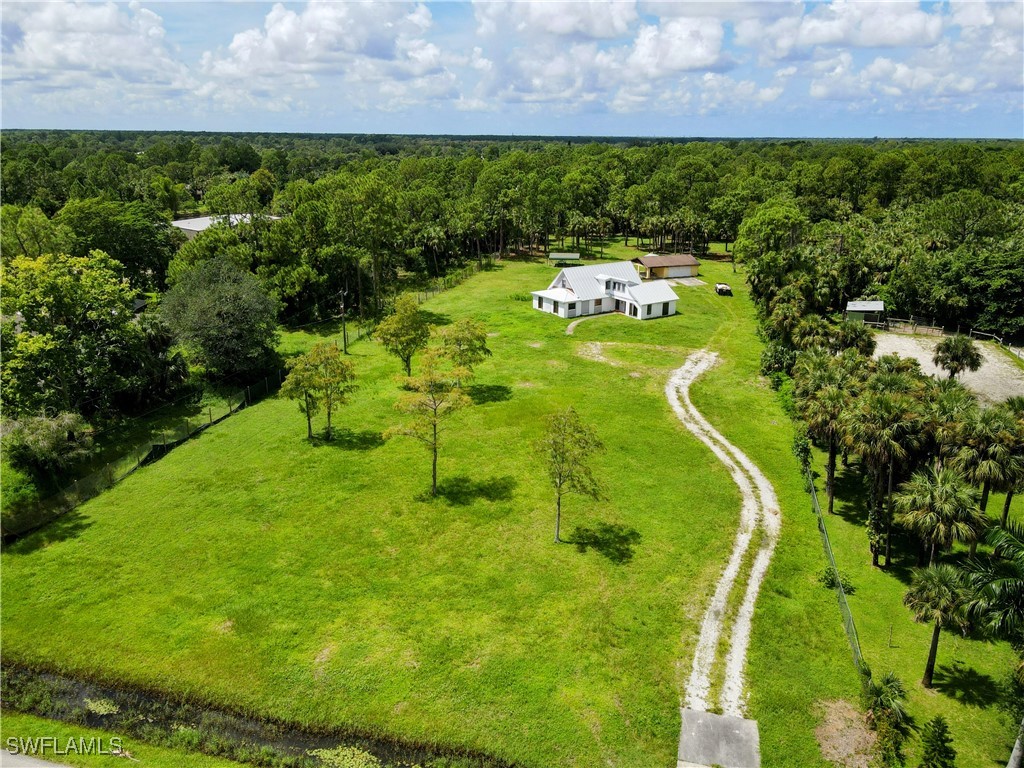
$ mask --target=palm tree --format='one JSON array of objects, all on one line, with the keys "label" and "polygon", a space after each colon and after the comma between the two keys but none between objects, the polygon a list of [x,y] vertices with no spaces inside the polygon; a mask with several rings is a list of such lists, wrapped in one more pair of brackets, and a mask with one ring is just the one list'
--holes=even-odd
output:
[{"label": "palm tree", "polygon": [[957,335],[945,337],[936,347],[933,359],[935,365],[949,371],[949,378],[954,378],[965,370],[976,371],[980,368],[983,361],[982,356],[970,336]]},{"label": "palm tree", "polygon": [[[846,445],[860,455],[866,464],[872,479],[872,514],[875,520],[873,524],[869,521],[869,535],[872,539],[872,563],[877,566],[882,537],[882,522],[885,528],[884,547],[887,567],[891,559],[892,495],[896,468],[908,460],[911,450],[919,443],[920,417],[917,402],[907,394],[874,391],[869,380],[869,388],[843,416],[843,438]],[[884,505],[885,510],[884,521],[882,511]]]},{"label": "palm tree", "polygon": [[934,624],[929,653],[922,682],[925,688],[931,688],[940,633],[943,628],[965,626],[964,599],[964,579],[962,573],[952,565],[942,564],[923,569],[915,570],[910,587],[904,598],[904,604],[913,611],[916,622]]},{"label": "palm tree", "polygon": [[987,520],[978,507],[976,492],[961,474],[952,469],[944,469],[937,472],[931,468],[916,473],[902,485],[894,500],[898,512],[897,521],[918,534],[930,547],[929,566],[934,565],[937,553],[950,547],[954,541],[971,542],[977,540],[985,529]]},{"label": "palm tree", "polygon": [[828,513],[833,515],[834,503],[834,487],[837,451],[842,433],[842,417],[849,403],[849,394],[833,384],[818,390],[801,402],[801,413],[812,436],[826,444],[828,453],[826,472],[826,490],[828,498]]},{"label": "palm tree", "polygon": [[909,717],[905,707],[906,690],[901,680],[894,672],[890,671],[883,676],[880,681],[869,675],[865,690],[867,705],[867,715],[870,722],[876,723],[887,717],[895,726],[902,726],[909,723]]},{"label": "palm tree", "polygon": [[1015,396],[1004,402],[1000,407],[1006,410],[1016,421],[1016,438],[1013,450],[1017,461],[1011,465],[1001,489],[1006,493],[1003,510],[1001,516],[1001,527],[1006,528],[1010,508],[1015,493],[1024,487],[1024,396]]},{"label": "palm tree", "polygon": [[930,452],[933,456],[935,470],[942,468],[953,446],[959,438],[964,429],[964,425],[973,415],[977,409],[977,400],[974,394],[958,381],[949,379],[939,380],[930,379],[924,397],[925,431],[931,445]]},{"label": "palm tree", "polygon": [[989,495],[992,488],[1012,488],[1024,470],[1024,459],[1020,452],[1020,431],[1018,423],[1009,409],[996,407],[982,410],[966,422],[962,437],[963,444],[954,457],[954,462],[965,474],[968,480],[982,489],[980,505],[981,512],[986,512]]}]

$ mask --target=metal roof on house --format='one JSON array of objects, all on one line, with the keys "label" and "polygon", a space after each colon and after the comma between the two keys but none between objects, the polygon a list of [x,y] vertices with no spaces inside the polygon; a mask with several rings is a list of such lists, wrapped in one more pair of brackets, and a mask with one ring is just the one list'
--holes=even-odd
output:
[{"label": "metal roof on house", "polygon": [[667,281],[663,280],[658,280],[643,284],[628,287],[628,292],[634,299],[638,305],[645,305],[672,301],[676,301],[678,297]]},{"label": "metal roof on house", "polygon": [[[235,226],[240,223],[247,223],[251,218],[250,214],[234,214],[210,216],[203,216],[171,221],[171,225],[180,229],[191,232],[202,232],[209,228],[215,224],[226,223],[230,226]],[[265,218],[272,220],[277,220],[281,217],[273,216],[269,216]]]},{"label": "metal roof on house", "polygon": [[632,262],[625,261],[582,266],[569,267],[560,271],[550,285],[549,290],[558,287],[563,283],[580,300],[589,300],[607,297],[604,284],[607,279],[614,279],[631,285],[639,282],[636,270]]},{"label": "metal roof on house", "polygon": [[682,266],[699,266],[699,262],[692,253],[687,253],[667,254],[661,255],[651,253],[646,256],[637,258],[632,261],[638,262],[649,268],[673,267]]},{"label": "metal roof on house", "polygon": [[555,288],[541,291],[533,291],[531,295],[545,298],[550,300],[562,302],[572,302],[578,300],[577,296],[570,291],[562,288]]},{"label": "metal roof on house", "polygon": [[849,301],[846,308],[846,312],[880,313],[885,312],[884,301],[871,300],[873,301]]}]

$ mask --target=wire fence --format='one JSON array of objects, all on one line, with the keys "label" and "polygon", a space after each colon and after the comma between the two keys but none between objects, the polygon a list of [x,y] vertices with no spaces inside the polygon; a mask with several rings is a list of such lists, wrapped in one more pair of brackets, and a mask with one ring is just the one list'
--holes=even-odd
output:
[{"label": "wire fence", "polygon": [[476,273],[492,268],[494,262],[492,257],[488,255],[479,262],[474,262],[458,270],[453,271],[443,276],[432,279],[427,286],[418,288],[414,292],[418,303],[423,303],[430,298],[458,285]]},{"label": "wire fence", "polygon": [[[15,514],[5,515],[0,535],[4,541],[11,541],[52,522],[125,479],[139,468],[155,461],[212,426],[280,389],[287,371],[281,369],[261,380],[253,383],[226,397],[224,405],[208,406],[204,412],[176,420],[90,473],[72,481],[55,493],[34,503],[26,505]],[[458,285],[471,276],[493,266],[493,259],[489,257],[431,281],[429,285],[415,292],[418,303]],[[346,328],[348,343],[372,336],[374,328],[372,323],[349,322]],[[340,315],[320,319],[291,329],[303,328],[340,319]]]},{"label": "wire fence", "polygon": [[54,521],[123,480],[138,469],[157,460],[205,430],[280,389],[287,371],[279,370],[226,397],[224,403],[207,407],[206,412],[182,418],[152,434],[115,458],[88,474],[70,482],[55,493],[34,503],[24,505],[15,512],[4,515],[3,528],[0,532],[4,541],[16,539]]},{"label": "wire fence", "polygon": [[835,588],[845,630],[852,652],[854,661],[858,670],[865,670],[865,665],[853,616],[849,606],[838,568],[836,563],[822,512],[818,500],[812,475],[808,467],[807,472],[807,480],[810,491],[813,509],[817,517],[819,531],[821,536],[823,548],[829,567],[833,569]]}]

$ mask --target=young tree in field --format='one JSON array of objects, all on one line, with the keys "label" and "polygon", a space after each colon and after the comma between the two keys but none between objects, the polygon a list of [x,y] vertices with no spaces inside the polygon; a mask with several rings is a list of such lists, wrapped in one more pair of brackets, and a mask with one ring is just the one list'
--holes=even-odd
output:
[{"label": "young tree in field", "polygon": [[299,401],[299,411],[305,415],[307,423],[307,438],[313,440],[312,419],[320,410],[321,404],[317,397],[317,373],[314,367],[310,362],[307,355],[303,355],[288,361],[289,372],[281,387],[281,394],[286,398]]},{"label": "young tree in field", "polygon": [[969,542],[977,541],[985,529],[987,520],[978,507],[976,492],[959,472],[948,468],[936,472],[930,468],[914,474],[911,479],[902,485],[894,498],[898,522],[917,533],[930,547],[929,566],[933,566],[938,553],[952,546],[954,541]]},{"label": "young tree in field", "polygon": [[396,404],[398,410],[411,416],[412,420],[409,425],[388,430],[387,436],[399,435],[414,438],[420,442],[432,453],[432,473],[431,496],[437,496],[437,466],[440,443],[439,439],[443,424],[453,414],[470,404],[470,400],[455,382],[467,375],[465,369],[454,368],[448,369],[443,368],[439,356],[435,350],[428,350],[423,357],[420,374],[415,377],[407,377],[404,382],[407,392],[403,393]]},{"label": "young tree in field", "polygon": [[440,328],[437,334],[441,342],[440,353],[451,361],[453,365],[464,369],[472,373],[474,366],[493,354],[487,346],[487,333],[485,325],[481,322],[468,318],[464,318],[449,326]]},{"label": "young tree in field", "polygon": [[326,439],[331,440],[333,435],[332,416],[336,407],[345,403],[348,395],[354,388],[355,373],[352,365],[334,343],[321,343],[316,345],[307,353],[289,362],[290,372],[282,388],[282,392],[291,399],[298,399],[300,409],[307,417],[307,436],[312,438],[311,417],[323,407],[327,417]]},{"label": "young tree in field", "polygon": [[315,346],[307,355],[316,374],[317,389],[315,391],[319,399],[323,404],[326,416],[326,440],[332,440],[332,415],[335,408],[345,403],[348,395],[355,387],[355,374],[353,365],[343,356],[342,352],[335,343],[322,343]]},{"label": "young tree in field", "polygon": [[375,332],[375,336],[388,352],[399,358],[402,362],[407,376],[412,377],[411,362],[414,355],[427,346],[430,334],[430,329],[424,313],[420,311],[415,298],[409,295],[402,295],[396,299],[394,313],[380,323]]},{"label": "young tree in field", "polygon": [[570,407],[548,418],[546,434],[536,445],[536,449],[544,456],[550,480],[556,494],[556,520],[554,542],[560,543],[560,523],[562,498],[566,493],[574,492],[596,500],[600,499],[602,494],[601,488],[588,463],[593,454],[603,450],[603,445],[592,428],[582,422],[574,409]]},{"label": "young tree in field", "polygon": [[911,586],[904,598],[904,604],[913,611],[916,622],[934,624],[928,658],[922,682],[925,688],[931,688],[940,633],[943,628],[964,626],[966,621],[964,609],[965,605],[964,578],[958,569],[947,563],[916,570],[912,578]]},{"label": "young tree in field", "polygon": [[923,750],[922,758],[918,768],[955,768],[957,752],[952,746],[952,741],[947,722],[941,715],[937,715],[926,723],[921,734]]},{"label": "young tree in field", "polygon": [[954,378],[964,371],[977,371],[981,366],[983,359],[977,347],[969,336],[957,335],[945,337],[936,347],[933,359],[934,364],[949,372],[949,378]]}]

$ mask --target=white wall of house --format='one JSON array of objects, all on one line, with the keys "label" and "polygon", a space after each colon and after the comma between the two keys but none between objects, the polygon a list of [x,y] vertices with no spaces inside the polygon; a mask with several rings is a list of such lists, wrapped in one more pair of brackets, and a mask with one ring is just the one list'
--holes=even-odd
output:
[{"label": "white wall of house", "polygon": [[667,312],[665,306],[666,302],[659,302],[647,305],[640,306],[641,313],[639,316],[641,320],[653,319],[665,316],[669,316],[675,314],[676,308],[676,301],[668,301]]}]

